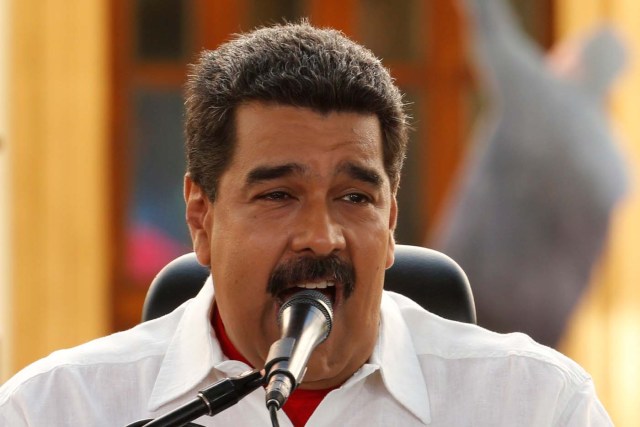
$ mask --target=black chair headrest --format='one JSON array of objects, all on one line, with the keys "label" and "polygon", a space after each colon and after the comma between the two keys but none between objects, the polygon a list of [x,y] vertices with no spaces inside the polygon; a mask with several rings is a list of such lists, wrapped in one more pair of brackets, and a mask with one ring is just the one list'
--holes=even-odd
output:
[{"label": "black chair headrest", "polygon": [[[449,319],[470,323],[476,323],[475,307],[471,288],[464,272],[451,258],[437,251],[421,247],[405,245],[396,245],[394,265],[385,273],[385,289],[405,295],[433,313]],[[154,279],[148,291],[143,308],[142,321],[150,320],[171,312],[185,301],[195,296],[202,287],[209,274],[209,269],[199,264],[194,253],[189,253],[175,259],[162,269]]]}]

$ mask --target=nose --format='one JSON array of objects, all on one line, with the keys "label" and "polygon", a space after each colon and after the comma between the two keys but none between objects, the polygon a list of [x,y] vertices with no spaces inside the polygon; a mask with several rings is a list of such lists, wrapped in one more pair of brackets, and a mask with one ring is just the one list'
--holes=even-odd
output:
[{"label": "nose", "polygon": [[296,223],[291,245],[293,251],[299,253],[307,252],[318,257],[326,256],[344,249],[346,245],[346,241],[343,232],[343,227],[334,217],[331,211],[326,205],[326,203],[315,203],[301,207],[296,219]]}]

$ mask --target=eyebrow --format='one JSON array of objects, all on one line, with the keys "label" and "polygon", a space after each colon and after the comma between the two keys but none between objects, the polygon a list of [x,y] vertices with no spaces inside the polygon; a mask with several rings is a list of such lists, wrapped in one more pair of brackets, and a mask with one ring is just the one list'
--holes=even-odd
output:
[{"label": "eyebrow", "polygon": [[339,166],[338,172],[344,172],[352,178],[378,187],[382,186],[384,181],[382,177],[375,169],[355,164],[351,162],[347,162]]},{"label": "eyebrow", "polygon": [[[247,176],[246,180],[246,184],[250,186],[260,183],[296,174],[302,175],[307,171],[306,167],[298,163],[288,163],[283,165],[271,166],[260,166],[251,170]],[[336,174],[345,173],[353,179],[378,187],[382,186],[384,181],[382,177],[376,170],[350,162],[346,162],[338,166]]]},{"label": "eyebrow", "polygon": [[292,175],[297,173],[301,174],[305,172],[306,168],[298,163],[288,163],[283,165],[271,166],[260,166],[251,170],[247,176],[246,181],[247,185],[251,185]]}]

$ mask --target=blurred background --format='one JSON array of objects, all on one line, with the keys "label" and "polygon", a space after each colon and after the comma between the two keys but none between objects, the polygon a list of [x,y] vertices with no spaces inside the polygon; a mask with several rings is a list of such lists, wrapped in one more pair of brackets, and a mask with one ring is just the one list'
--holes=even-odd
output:
[{"label": "blurred background", "polygon": [[[169,260],[191,249],[183,213],[182,88],[189,65],[202,49],[214,48],[235,33],[266,24],[308,17],[314,25],[338,28],[382,58],[406,96],[414,127],[399,200],[401,214],[396,237],[400,243],[437,247],[458,260],[468,273],[480,306],[479,323],[501,331],[522,330],[576,360],[591,373],[601,398],[617,426],[640,426],[640,268],[640,198],[637,175],[640,170],[640,3],[627,0],[483,0],[499,9],[479,8],[480,0],[53,0],[0,0],[0,382],[26,365],[52,351],[138,324],[145,292],[153,277]],[[605,202],[579,205],[577,210],[558,208],[551,232],[542,220],[495,242],[485,237],[470,242],[455,231],[470,223],[462,214],[487,213],[489,208],[465,200],[483,200],[474,183],[483,182],[487,158],[507,159],[512,169],[537,168],[523,188],[513,186],[508,175],[501,181],[530,213],[551,211],[592,186]],[[533,276],[517,268],[499,269],[497,279],[530,290],[543,290],[548,300],[529,298],[527,292],[491,294],[492,272],[478,272],[467,255],[476,253],[491,268],[492,250],[514,253],[509,238],[518,242],[518,248],[536,247],[522,256],[535,270],[550,270],[547,260],[530,256],[563,247],[554,259],[572,270],[570,280],[563,271],[553,277]],[[503,155],[537,143],[496,137],[505,121],[516,129],[508,135],[533,134],[549,142],[543,155]],[[522,306],[530,318],[525,326],[507,316],[491,323],[488,299],[498,306]],[[595,57],[583,56],[586,37],[606,25],[617,41],[600,47]],[[563,127],[565,123],[594,135],[592,143],[576,144],[583,136],[545,135],[542,129]],[[581,171],[565,180],[578,183],[552,198],[556,187],[545,178],[571,168]],[[536,98],[536,112],[560,110],[564,118],[547,123],[528,110]],[[605,90],[587,75],[611,62]],[[501,120],[520,99],[524,121]],[[550,303],[567,295],[553,323],[549,322]],[[504,200],[492,205],[492,218],[510,212]],[[597,204],[596,223],[583,220]],[[624,65],[608,52],[624,52]],[[594,165],[594,158],[621,158]],[[522,239],[531,232],[549,239]],[[572,254],[589,252],[576,263]],[[573,235],[564,231],[584,223]],[[557,158],[570,159],[570,163],[552,163]],[[523,68],[503,66],[512,62]]]}]

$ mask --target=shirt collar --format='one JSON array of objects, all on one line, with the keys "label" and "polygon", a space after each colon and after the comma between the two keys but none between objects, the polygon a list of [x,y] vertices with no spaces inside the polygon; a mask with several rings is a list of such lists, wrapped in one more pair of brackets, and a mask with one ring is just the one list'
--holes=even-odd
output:
[{"label": "shirt collar", "polygon": [[381,324],[378,342],[368,363],[379,366],[383,381],[390,394],[401,404],[427,425],[431,420],[428,391],[409,329],[397,306],[388,294],[384,292],[382,297],[381,310]]},{"label": "shirt collar", "polygon": [[[195,298],[186,306],[173,338],[169,344],[148,403],[148,410],[153,411],[191,391],[211,374],[212,369],[216,369],[228,376],[236,376],[252,368],[241,362],[227,360],[215,336],[209,317],[213,306],[214,286],[210,275],[203,287]],[[422,370],[414,348],[409,330],[397,306],[384,291],[381,306],[381,323],[378,342],[369,361],[351,380],[370,374],[379,368],[385,385],[392,396],[424,423],[429,423],[431,419],[427,387],[422,374]]]},{"label": "shirt collar", "polygon": [[214,286],[210,275],[199,293],[184,308],[184,312],[178,324],[173,337],[169,344],[148,402],[148,409],[154,412],[164,405],[185,395],[191,396],[191,392],[212,374],[212,370],[218,370],[226,376],[237,376],[251,368],[241,362],[228,360],[222,351],[220,345],[217,340],[210,319],[211,311],[213,306]]}]

